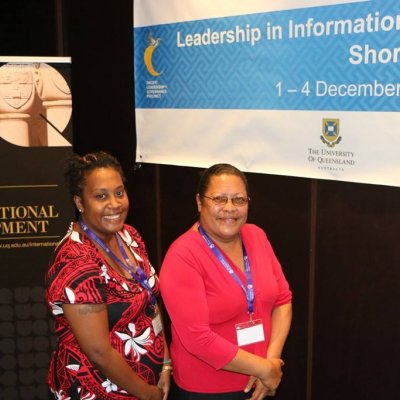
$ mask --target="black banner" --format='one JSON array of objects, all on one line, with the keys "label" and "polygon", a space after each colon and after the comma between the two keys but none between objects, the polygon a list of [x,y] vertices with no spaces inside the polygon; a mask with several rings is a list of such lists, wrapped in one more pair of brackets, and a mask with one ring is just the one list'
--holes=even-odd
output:
[{"label": "black banner", "polygon": [[72,98],[70,90],[70,63],[68,59],[20,59],[0,63],[0,248],[1,270],[0,297],[0,352],[2,356],[0,366],[0,399],[47,399],[47,372],[50,352],[53,346],[52,321],[44,300],[44,276],[50,256],[58,242],[65,233],[69,223],[73,217],[73,209],[63,179],[63,161],[67,153],[72,151]]}]

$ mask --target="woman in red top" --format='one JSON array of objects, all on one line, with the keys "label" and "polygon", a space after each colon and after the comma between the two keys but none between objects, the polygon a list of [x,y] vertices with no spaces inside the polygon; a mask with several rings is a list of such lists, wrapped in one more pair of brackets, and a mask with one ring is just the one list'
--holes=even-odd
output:
[{"label": "woman in red top", "polygon": [[79,221],[72,223],[68,232],[56,249],[46,275],[47,301],[56,322],[57,347],[52,356],[48,380],[50,390],[56,399],[63,400],[83,399],[146,400],[157,400],[166,399],[168,394],[171,368],[156,299],[159,293],[158,279],[148,259],[145,247],[139,233],[132,227],[125,224],[129,206],[121,166],[115,158],[102,151],[81,157],[74,155],[68,162],[65,173],[74,202],[80,214]]},{"label": "woman in red top", "polygon": [[282,376],[282,366],[281,353],[290,328],[292,311],[291,302],[292,295],[279,263],[263,230],[253,224],[246,224],[249,198],[246,178],[242,172],[228,164],[217,164],[205,171],[201,179],[196,197],[199,219],[192,228],[176,240],[168,250],[160,272],[161,293],[171,320],[172,335],[171,354],[174,365],[174,386],[171,393],[172,400],[223,400],[245,399],[260,400],[274,395]]}]

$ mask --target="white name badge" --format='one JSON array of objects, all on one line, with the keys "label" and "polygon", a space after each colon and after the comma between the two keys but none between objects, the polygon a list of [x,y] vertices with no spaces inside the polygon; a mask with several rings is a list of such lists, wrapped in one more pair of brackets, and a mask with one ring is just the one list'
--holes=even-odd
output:
[{"label": "white name badge", "polygon": [[153,318],[152,323],[154,331],[156,336],[161,332],[163,328],[161,318],[159,313],[157,313],[157,315]]},{"label": "white name badge", "polygon": [[244,346],[246,345],[264,341],[265,339],[262,321],[261,319],[253,320],[241,323],[235,325],[237,336],[237,342],[239,346]]}]

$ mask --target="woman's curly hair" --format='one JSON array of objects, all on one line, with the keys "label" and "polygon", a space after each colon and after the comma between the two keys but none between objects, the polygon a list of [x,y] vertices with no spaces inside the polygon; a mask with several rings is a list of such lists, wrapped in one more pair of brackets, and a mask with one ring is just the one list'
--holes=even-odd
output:
[{"label": "woman's curly hair", "polygon": [[71,154],[66,160],[64,170],[64,176],[68,186],[70,194],[73,196],[77,195],[77,196],[81,197],[87,174],[91,171],[100,168],[113,168],[120,174],[124,184],[126,183],[126,179],[119,161],[113,156],[103,151],[94,152],[81,156],[75,153]]}]

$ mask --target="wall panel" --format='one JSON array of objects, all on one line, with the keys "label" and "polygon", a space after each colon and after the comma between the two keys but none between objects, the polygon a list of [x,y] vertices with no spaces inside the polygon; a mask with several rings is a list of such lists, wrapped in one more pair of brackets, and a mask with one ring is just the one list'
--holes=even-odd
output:
[{"label": "wall panel", "polygon": [[400,353],[399,343],[400,331],[399,311],[400,249],[397,242],[400,223],[400,189],[390,187],[334,182],[320,182],[318,198],[317,262],[316,278],[313,389],[313,398],[326,400],[342,398],[351,399],[397,399],[400,388],[397,369],[390,367],[397,364]]}]

